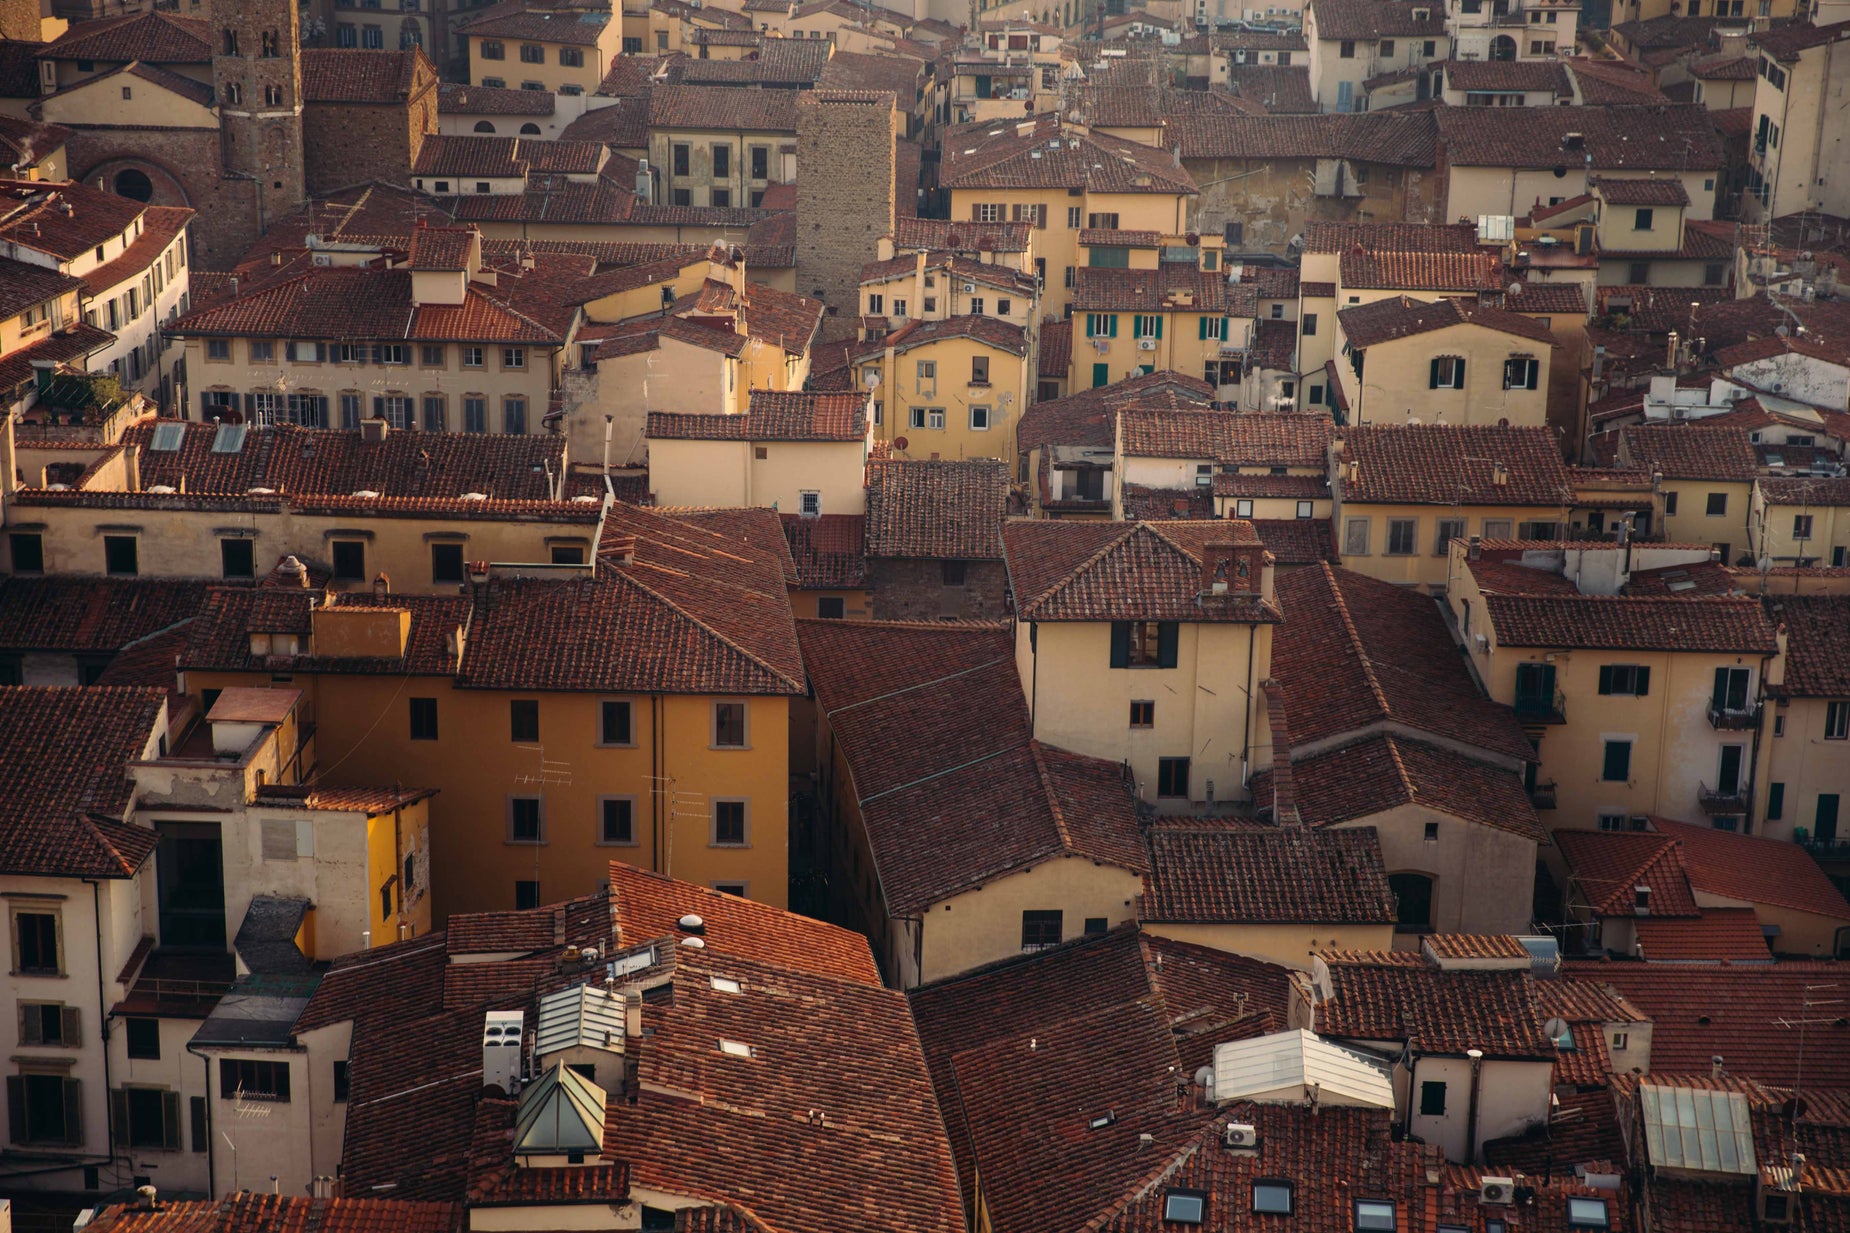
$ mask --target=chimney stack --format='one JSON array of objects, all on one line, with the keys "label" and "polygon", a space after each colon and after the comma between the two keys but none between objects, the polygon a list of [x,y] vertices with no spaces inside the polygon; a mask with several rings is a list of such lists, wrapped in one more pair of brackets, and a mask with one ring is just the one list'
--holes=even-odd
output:
[{"label": "chimney stack", "polygon": [[140,453],[140,446],[131,443],[124,446],[123,454],[125,478],[125,491],[132,493],[141,492]]},{"label": "chimney stack", "polygon": [[383,443],[387,436],[390,428],[389,422],[381,416],[376,416],[362,421],[361,426],[363,443],[376,444]]}]

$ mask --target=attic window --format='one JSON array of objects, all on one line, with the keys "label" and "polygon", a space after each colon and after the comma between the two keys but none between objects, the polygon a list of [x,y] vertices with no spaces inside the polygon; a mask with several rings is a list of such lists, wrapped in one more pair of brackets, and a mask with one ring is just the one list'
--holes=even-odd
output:
[{"label": "attic window", "polygon": [[[713,990],[731,994],[737,994],[742,993],[742,983],[735,979],[716,975],[710,977],[710,983]],[[726,1042],[722,1042],[723,1050]],[[749,1055],[749,1048],[746,1049]]]},{"label": "attic window", "polygon": [[1372,1199],[1356,1199],[1354,1206],[1355,1215],[1354,1228],[1357,1233],[1393,1233],[1398,1227],[1396,1205],[1393,1201]]},{"label": "attic window", "polygon": [[1170,1190],[1165,1193],[1163,1215],[1166,1222],[1191,1225],[1203,1225],[1205,1216],[1206,1194],[1196,1191]]},{"label": "attic window", "polygon": [[719,1052],[729,1056],[749,1059],[754,1056],[753,1048],[748,1044],[721,1038],[718,1042]]},{"label": "attic window", "polygon": [[1571,1229],[1604,1230],[1610,1227],[1607,1203],[1604,1199],[1576,1196],[1569,1196],[1566,1201],[1567,1226]]},{"label": "attic window", "polygon": [[1293,1211],[1294,1190],[1292,1182],[1284,1180],[1256,1180],[1253,1184],[1252,1209],[1254,1213],[1292,1215]]},{"label": "attic window", "polygon": [[1095,1130],[1103,1129],[1115,1123],[1117,1119],[1114,1111],[1109,1111],[1089,1119],[1088,1128]]},{"label": "attic window", "polygon": [[156,425],[150,447],[152,451],[168,452],[180,450],[185,435],[185,425],[181,422],[167,422]]}]

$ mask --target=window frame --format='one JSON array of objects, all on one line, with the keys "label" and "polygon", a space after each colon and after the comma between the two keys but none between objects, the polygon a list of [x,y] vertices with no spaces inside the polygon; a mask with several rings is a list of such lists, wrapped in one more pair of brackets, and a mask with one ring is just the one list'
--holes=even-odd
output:
[{"label": "window frame", "polygon": [[[633,698],[598,698],[597,733],[596,746],[600,748],[637,748],[635,726],[636,708]],[[611,716],[616,713],[622,714],[623,739],[611,739]],[[620,712],[615,712],[611,708],[621,708]]]},{"label": "window frame", "polygon": [[[749,797],[714,797],[711,802],[712,809],[709,830],[709,848],[746,849],[751,847],[751,813]],[[721,838],[721,805],[730,808],[737,806],[740,838],[734,840]]]},{"label": "window frame", "polygon": [[[29,901],[11,903],[9,914],[9,935],[11,942],[12,973],[17,976],[40,977],[61,977],[65,975],[66,948],[62,930],[62,912],[56,904]],[[25,934],[21,924],[22,917],[41,916],[50,918],[50,942],[54,952],[52,966],[41,965],[27,966],[25,962]]]},{"label": "window frame", "polygon": [[[636,847],[641,845],[636,824],[637,798],[634,794],[600,794],[596,799],[597,846],[614,847]],[[622,802],[628,806],[627,824],[629,837],[625,839],[610,838],[609,824],[612,820],[608,814],[609,806]]]},{"label": "window frame", "polygon": [[433,697],[408,697],[407,703],[408,739],[414,741],[436,741],[440,739],[440,713],[437,699]]},{"label": "window frame", "polygon": [[[1062,909],[1023,909],[1021,923],[1021,948],[1024,953],[1054,948],[1064,942],[1064,914]],[[1051,925],[1053,933],[1052,940],[1048,940],[1047,931]]]},{"label": "window frame", "polygon": [[[1158,800],[1189,800],[1192,775],[1191,757],[1186,756],[1174,757],[1162,757],[1158,759],[1158,771],[1155,794]],[[1180,777],[1179,786],[1176,777],[1179,771]]]},{"label": "window frame", "polygon": [[[545,798],[540,794],[510,793],[506,798],[505,830],[504,843],[514,846],[530,847],[545,846],[547,841]],[[530,802],[533,807],[533,837],[522,837],[517,829],[520,820],[521,807]]]},{"label": "window frame", "polygon": [[[731,699],[715,699],[711,705],[710,717],[709,748],[713,750],[737,751],[751,749],[751,726],[749,705],[745,700]],[[722,740],[722,711],[736,708],[739,716],[738,739],[735,743]]]},{"label": "window frame", "polygon": [[[219,1069],[219,1099],[231,1099],[234,1092],[240,1094],[242,1099],[277,1104],[291,1104],[292,1089],[290,1064],[286,1061],[221,1057]],[[243,1075],[246,1071],[257,1076],[268,1074],[273,1080],[280,1076],[281,1083],[272,1082],[267,1090],[245,1091],[243,1087]]]},{"label": "window frame", "polygon": [[541,738],[540,701],[535,698],[515,698],[509,700],[509,738],[512,743],[537,743]]}]

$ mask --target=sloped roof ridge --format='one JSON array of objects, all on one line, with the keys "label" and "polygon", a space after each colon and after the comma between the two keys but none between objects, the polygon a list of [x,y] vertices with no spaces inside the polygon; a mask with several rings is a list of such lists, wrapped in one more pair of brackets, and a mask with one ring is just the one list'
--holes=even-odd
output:
[{"label": "sloped roof ridge", "polygon": [[1084,560],[1070,570],[1051,587],[1033,599],[1037,605],[1046,602],[1064,589],[1074,584],[1079,577],[1124,543],[1139,529],[1147,525],[1141,522],[1127,524],[1125,531],[1109,539]]},{"label": "sloped roof ridge", "polygon": [[650,568],[668,571],[671,567],[639,561],[632,566],[611,571],[620,579],[670,611],[680,620],[767,673],[773,678],[784,681],[800,689],[807,689],[807,680],[793,678],[686,610],[667,596],[632,575],[630,570],[638,568]]},{"label": "sloped roof ridge", "polygon": [[[825,716],[839,715],[859,707],[891,699],[919,689],[932,688],[952,680],[991,668],[1001,663],[1012,662],[1013,655],[996,658],[938,677],[904,686],[887,692],[852,702],[825,712]],[[916,628],[941,628],[935,624],[923,622],[881,622],[880,625],[910,625]],[[951,628],[969,628],[963,625],[956,625]]]},{"label": "sloped roof ridge", "polygon": [[125,825],[112,819],[104,821],[86,813],[81,813],[78,820],[91,836],[95,838],[103,853],[120,867],[124,876],[133,876],[138,866],[129,860],[104,829],[105,824],[116,827]]},{"label": "sloped roof ridge", "polygon": [[[1342,624],[1346,638],[1356,658],[1376,704],[1383,716],[1391,716],[1393,711],[1384,688],[1375,671],[1374,663],[1346,602],[1346,597],[1335,577],[1334,568],[1326,562],[1318,562],[1319,567],[1333,597],[1333,606]],[[1397,749],[1394,753],[1397,769],[1404,783],[1407,779],[1405,768],[1401,766]]]},{"label": "sloped roof ridge", "polygon": [[1062,847],[1069,851],[1077,850],[1067,825],[1058,795],[1055,790],[1040,742],[1030,739],[1029,748],[1038,780],[1047,799],[1050,815]]}]

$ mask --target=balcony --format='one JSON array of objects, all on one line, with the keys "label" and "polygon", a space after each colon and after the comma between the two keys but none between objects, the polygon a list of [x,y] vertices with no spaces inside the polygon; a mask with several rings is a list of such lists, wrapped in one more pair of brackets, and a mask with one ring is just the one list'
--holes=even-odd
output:
[{"label": "balcony", "polygon": [[1834,839],[1818,840],[1812,839],[1798,840],[1795,835],[1795,840],[1811,854],[1819,863],[1832,862],[1850,862],[1850,841]]},{"label": "balcony", "polygon": [[1565,701],[1563,692],[1556,688],[1552,695],[1519,694],[1514,701],[1514,707],[1519,721],[1526,723],[1555,724],[1565,724]]},{"label": "balcony", "polygon": [[1557,808],[1556,782],[1551,781],[1546,783],[1538,783],[1528,791],[1533,808],[1540,810],[1553,810]]},{"label": "balcony", "polygon": [[1705,783],[1699,783],[1699,806],[1705,814],[1713,816],[1745,813],[1748,806],[1747,798],[1738,785],[1731,789],[1713,788]]},{"label": "balcony", "polygon": [[1719,731],[1735,731],[1750,730],[1758,727],[1761,720],[1761,708],[1759,704],[1744,708],[1733,708],[1710,706],[1707,713],[1711,727]]}]

